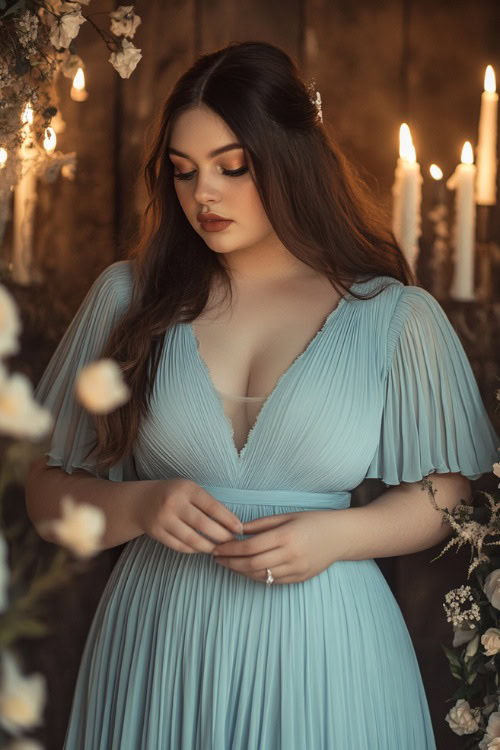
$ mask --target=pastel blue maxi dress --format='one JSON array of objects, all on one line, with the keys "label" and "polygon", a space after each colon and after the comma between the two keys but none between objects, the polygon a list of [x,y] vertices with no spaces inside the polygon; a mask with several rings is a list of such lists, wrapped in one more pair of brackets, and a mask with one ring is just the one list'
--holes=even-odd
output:
[{"label": "pastel blue maxi dress", "polygon": [[[63,750],[371,750],[436,750],[428,705],[413,645],[400,609],[375,560],[339,561],[305,582],[267,585],[217,565],[209,553],[182,554],[144,534],[126,544],[106,585],[86,640]],[[366,478],[379,476],[387,487],[436,473],[459,472],[474,481],[500,460],[499,439],[487,415],[469,362],[457,335],[436,298],[419,286],[406,286],[386,275],[354,284],[362,292],[385,287],[373,300],[359,301],[347,293],[266,398],[241,453],[235,448],[233,430],[189,323],[179,323],[169,328],[153,392],[151,415],[143,422],[132,454],[102,476],[110,481],[185,477],[202,486],[244,521],[277,513],[349,508],[352,491]],[[126,309],[132,294],[133,260],[114,262],[96,279],[56,350],[37,387],[34,397],[52,411],[55,421],[47,463],[71,473],[78,467],[95,474],[95,466],[82,460],[88,443],[94,435],[92,420],[75,399],[72,387],[79,369],[99,356],[109,331]],[[415,502],[429,502],[427,492]]]}]

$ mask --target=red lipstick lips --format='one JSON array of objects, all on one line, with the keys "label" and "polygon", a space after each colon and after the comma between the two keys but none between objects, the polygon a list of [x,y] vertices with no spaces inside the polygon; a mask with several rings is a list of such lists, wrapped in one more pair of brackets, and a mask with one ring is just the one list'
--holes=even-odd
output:
[{"label": "red lipstick lips", "polygon": [[208,221],[231,221],[225,217],[219,215],[215,213],[209,212],[198,212],[197,218],[200,223],[205,223]]},{"label": "red lipstick lips", "polygon": [[204,232],[217,232],[226,229],[232,222],[232,221],[212,212],[198,212],[197,218]]}]

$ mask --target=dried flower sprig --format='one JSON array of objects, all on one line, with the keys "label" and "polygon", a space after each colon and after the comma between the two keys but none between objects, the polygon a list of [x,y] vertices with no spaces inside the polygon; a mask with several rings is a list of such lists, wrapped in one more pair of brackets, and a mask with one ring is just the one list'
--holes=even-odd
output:
[{"label": "dried flower sprig", "polygon": [[[446,593],[443,605],[446,616],[454,631],[453,648],[449,648],[441,644],[449,663],[452,676],[460,682],[459,687],[450,699],[455,704],[446,715],[445,719],[452,731],[458,735],[470,735],[470,744],[466,747],[482,750],[492,750],[500,747],[500,556],[498,552],[500,545],[500,493],[480,492],[487,500],[480,506],[461,499],[451,512],[448,508],[440,508],[435,501],[435,491],[430,478],[423,478],[420,489],[427,490],[433,507],[443,513],[442,524],[449,523],[454,533],[440,554],[430,562],[437,560],[448,550],[455,546],[457,551],[466,544],[471,545],[471,561],[468,569],[467,580],[475,573],[475,583],[465,584]],[[493,473],[500,478],[500,464],[492,464]],[[496,397],[500,400],[500,390],[496,390]],[[482,705],[471,705],[482,701]]]}]

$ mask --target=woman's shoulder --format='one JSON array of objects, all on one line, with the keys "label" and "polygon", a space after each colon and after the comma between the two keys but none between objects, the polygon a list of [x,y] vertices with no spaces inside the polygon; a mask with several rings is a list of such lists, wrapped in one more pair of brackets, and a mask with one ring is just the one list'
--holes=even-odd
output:
[{"label": "woman's shoulder", "polygon": [[89,291],[88,295],[92,297],[112,297],[118,305],[128,303],[132,296],[134,278],[133,269],[133,261],[127,259],[117,261],[106,267],[98,276],[93,283]]},{"label": "woman's shoulder", "polygon": [[412,312],[426,314],[424,311],[441,306],[433,295],[423,287],[405,284],[398,279],[385,275],[379,275],[372,278],[357,280],[353,286],[353,290],[364,295],[369,295],[372,299],[403,316]]},{"label": "woman's shoulder", "polygon": [[[357,294],[367,298],[360,301],[370,303],[379,306],[391,307],[396,303],[405,287],[401,281],[393,277],[385,275],[378,275],[374,277],[363,276],[357,278],[350,288]],[[354,296],[349,293],[348,296]]]},{"label": "woman's shoulder", "polygon": [[99,283],[100,285],[129,288],[133,282],[133,261],[127,259],[114,262],[102,270],[94,283]]}]

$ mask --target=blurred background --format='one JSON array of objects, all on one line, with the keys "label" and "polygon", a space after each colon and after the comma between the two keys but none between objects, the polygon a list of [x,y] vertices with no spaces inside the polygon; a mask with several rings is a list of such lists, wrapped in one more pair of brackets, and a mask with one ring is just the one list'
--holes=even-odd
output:
[{"label": "blurred background", "polygon": [[[25,373],[36,384],[66,328],[93,281],[106,266],[121,258],[135,235],[146,197],[138,166],[148,129],[177,78],[199,56],[235,40],[264,40],[282,47],[297,63],[307,83],[314,80],[322,100],[323,119],[332,127],[339,144],[373,189],[382,207],[390,212],[401,122],[409,123],[422,175],[422,232],[417,268],[419,283],[436,296],[455,327],[470,359],[486,408],[496,431],[500,432],[495,391],[500,385],[500,250],[500,211],[492,207],[488,231],[476,260],[476,284],[483,288],[479,299],[465,302],[450,298],[450,253],[435,271],[435,225],[428,215],[436,201],[436,187],[428,169],[432,163],[439,165],[446,181],[459,162],[464,141],[477,145],[480,104],[487,64],[500,74],[500,3],[496,0],[279,0],[139,0],[133,7],[142,20],[133,39],[143,56],[130,78],[122,79],[109,63],[109,49],[90,23],[84,23],[74,44],[84,63],[87,99],[77,102],[70,96],[71,80],[61,75],[57,83],[60,110],[67,127],[57,135],[57,148],[66,153],[76,152],[77,163],[74,178],[39,183],[33,237],[34,279],[20,284],[9,274],[14,234],[13,219],[8,220],[1,246],[3,281],[17,300],[23,324],[21,353],[11,358],[12,368]],[[469,560],[468,554],[450,552],[431,564],[444,544],[417,554],[378,561],[403,612],[420,664],[439,750],[465,747],[464,739],[452,734],[444,718],[452,704],[447,702],[456,688],[441,644],[451,647],[453,635],[442,606],[445,593],[464,582]],[[25,643],[26,664],[47,676],[49,696],[44,725],[35,735],[51,750],[62,747],[81,655],[97,603],[122,547],[103,552],[63,591],[54,596],[46,612],[54,631],[47,637]],[[368,480],[354,492],[353,504],[367,502],[385,489],[378,480]],[[119,4],[108,0],[92,0],[86,10],[98,22]],[[16,517],[25,513],[22,486],[9,486],[9,509]],[[491,473],[472,484],[475,491],[495,489],[499,480]],[[453,221],[453,193],[446,190],[443,200]],[[53,554],[53,546],[40,540],[40,557]]]}]

